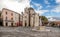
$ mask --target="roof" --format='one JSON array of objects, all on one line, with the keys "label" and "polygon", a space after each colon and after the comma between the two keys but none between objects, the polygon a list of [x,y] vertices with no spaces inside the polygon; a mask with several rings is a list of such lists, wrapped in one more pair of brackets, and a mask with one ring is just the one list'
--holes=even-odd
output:
[{"label": "roof", "polygon": [[54,23],[59,24],[60,24],[60,21],[54,21]]},{"label": "roof", "polygon": [[31,7],[29,7],[28,10],[35,10]]},{"label": "roof", "polygon": [[3,10],[7,10],[13,12],[17,14],[21,14],[19,13],[18,13],[9,9],[5,8],[1,9]]}]

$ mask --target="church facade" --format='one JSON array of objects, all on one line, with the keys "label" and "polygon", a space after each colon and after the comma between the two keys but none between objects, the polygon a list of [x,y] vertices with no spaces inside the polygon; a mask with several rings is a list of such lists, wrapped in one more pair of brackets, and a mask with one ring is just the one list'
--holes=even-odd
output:
[{"label": "church facade", "polygon": [[23,22],[22,26],[28,27],[32,27],[39,26],[39,14],[35,12],[33,8],[25,8],[23,14],[22,12],[22,16],[21,20],[22,18],[22,24]]}]

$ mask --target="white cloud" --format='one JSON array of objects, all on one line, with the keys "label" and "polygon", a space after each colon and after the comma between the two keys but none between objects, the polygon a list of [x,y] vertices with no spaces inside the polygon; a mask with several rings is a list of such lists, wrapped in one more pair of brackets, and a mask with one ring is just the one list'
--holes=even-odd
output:
[{"label": "white cloud", "polygon": [[51,10],[51,12],[55,12],[59,13],[60,11],[60,5],[58,5],[54,7],[55,8]]},{"label": "white cloud", "polygon": [[49,12],[49,10],[34,10],[38,13],[40,14],[38,15],[41,15],[45,13],[45,12]]},{"label": "white cloud", "polygon": [[33,3],[38,7],[42,6],[41,5],[37,3]]},{"label": "white cloud", "polygon": [[2,9],[3,8],[7,8],[20,13],[20,12],[24,11],[25,6],[26,7],[30,7],[30,1],[32,0],[1,0],[0,3],[0,8]]},{"label": "white cloud", "polygon": [[49,0],[44,0],[45,2],[45,4],[51,4],[47,1]]},{"label": "white cloud", "polygon": [[57,1],[55,2],[60,4],[60,0],[55,0]]},{"label": "white cloud", "polygon": [[36,11],[34,12],[39,13],[39,15],[41,15],[46,12],[48,12],[48,10],[40,10],[43,8],[42,5],[34,2],[31,2],[34,4],[30,6],[32,7],[33,9],[35,5],[37,7],[38,8],[34,10]]},{"label": "white cloud", "polygon": [[47,8],[52,7],[49,5],[47,5]]},{"label": "white cloud", "polygon": [[60,0],[56,0],[56,3],[59,4],[55,6],[51,11],[51,12],[55,12],[59,13],[60,11]]},{"label": "white cloud", "polygon": [[47,18],[51,18],[53,16],[46,16]]},{"label": "white cloud", "polygon": [[0,0],[0,10],[4,7],[6,7],[3,3],[2,1],[4,0]]},{"label": "white cloud", "polygon": [[56,19],[53,19],[52,17],[47,20],[51,21],[56,21]]},{"label": "white cloud", "polygon": [[[42,5],[34,2],[31,2],[34,4],[30,6],[34,8],[35,5],[37,8],[37,10],[39,10],[43,8]],[[34,6],[33,7],[33,5],[34,5]]]},{"label": "white cloud", "polygon": [[46,16],[48,19],[48,21],[56,21],[56,19],[51,18],[54,16]]}]

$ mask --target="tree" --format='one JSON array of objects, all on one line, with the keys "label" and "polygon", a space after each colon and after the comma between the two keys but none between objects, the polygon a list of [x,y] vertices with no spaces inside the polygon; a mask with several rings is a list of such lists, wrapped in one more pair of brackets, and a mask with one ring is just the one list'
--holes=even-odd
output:
[{"label": "tree", "polygon": [[48,21],[48,20],[45,16],[41,16],[38,18],[41,18],[43,25],[47,25]]}]

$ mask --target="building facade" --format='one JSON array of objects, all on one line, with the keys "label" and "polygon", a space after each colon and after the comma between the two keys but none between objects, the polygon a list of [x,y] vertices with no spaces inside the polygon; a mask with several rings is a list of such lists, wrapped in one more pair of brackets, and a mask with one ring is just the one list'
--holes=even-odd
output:
[{"label": "building facade", "polygon": [[18,26],[16,25],[20,26],[18,25],[25,27],[32,27],[39,26],[40,21],[39,23],[39,21],[40,17],[39,19],[39,14],[35,12],[33,8],[29,7],[28,9],[27,6],[24,10],[24,12],[21,12],[21,14],[18,13],[8,9],[4,8],[2,10],[2,16],[3,20],[2,18],[3,22],[3,26]]},{"label": "building facade", "polygon": [[22,22],[23,20],[23,26],[28,26],[26,27],[30,26],[29,27],[39,26],[39,14],[36,13],[33,8],[25,8],[23,15],[22,13],[23,17],[22,20],[23,18]]},{"label": "building facade", "polygon": [[20,20],[19,21],[20,17],[20,14],[8,9],[4,8],[2,10],[2,14],[3,22],[3,26],[16,26],[17,24]]}]

